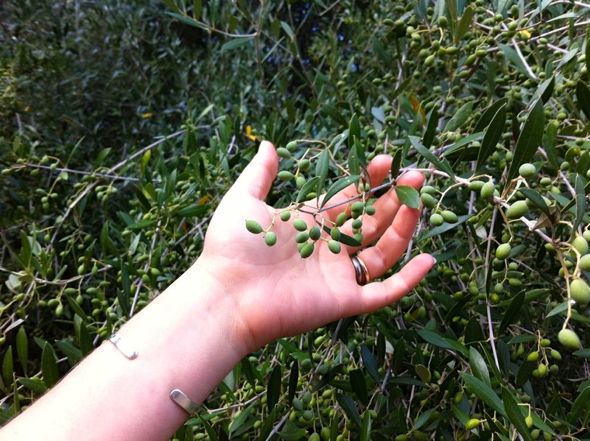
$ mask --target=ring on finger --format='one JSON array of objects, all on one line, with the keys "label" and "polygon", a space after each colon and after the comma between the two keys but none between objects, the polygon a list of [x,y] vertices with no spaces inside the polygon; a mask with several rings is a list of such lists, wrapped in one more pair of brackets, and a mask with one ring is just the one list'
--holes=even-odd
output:
[{"label": "ring on finger", "polygon": [[356,280],[359,285],[365,285],[370,279],[369,272],[364,262],[357,256],[353,256],[351,259],[355,272]]}]

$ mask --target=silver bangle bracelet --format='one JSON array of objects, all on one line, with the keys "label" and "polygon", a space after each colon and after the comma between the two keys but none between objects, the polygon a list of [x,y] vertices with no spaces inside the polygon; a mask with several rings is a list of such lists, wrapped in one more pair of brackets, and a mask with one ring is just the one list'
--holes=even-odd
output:
[{"label": "silver bangle bracelet", "polygon": [[[190,415],[196,414],[199,407],[199,405],[191,400],[182,390],[176,388],[170,391],[169,396],[172,401],[184,410]],[[123,356],[129,360],[134,360],[139,356],[138,352],[127,347],[117,333],[115,333],[110,336],[108,340]]]}]

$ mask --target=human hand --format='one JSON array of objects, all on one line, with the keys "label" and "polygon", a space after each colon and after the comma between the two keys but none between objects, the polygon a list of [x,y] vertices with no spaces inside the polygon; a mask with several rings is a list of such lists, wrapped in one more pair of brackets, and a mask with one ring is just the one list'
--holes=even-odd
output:
[{"label": "human hand", "polygon": [[[365,264],[372,279],[380,277],[397,262],[406,249],[419,219],[420,211],[401,204],[392,188],[375,202],[376,213],[372,216],[363,216],[363,243],[360,250],[345,246],[339,254],[331,253],[325,241],[317,241],[314,253],[304,260],[298,253],[294,239],[297,232],[291,225],[293,218],[287,222],[277,221],[273,229],[278,239],[276,245],[267,247],[261,237],[248,232],[244,225],[246,219],[254,219],[264,227],[268,226],[279,210],[265,204],[264,200],[277,173],[278,157],[271,143],[263,141],[257,154],[222,200],[213,217],[206,235],[203,253],[195,265],[211,275],[222,286],[232,308],[230,312],[243,331],[244,343],[250,352],[280,336],[292,335],[316,328],[336,319],[370,312],[394,302],[413,289],[433,266],[435,260],[427,254],[416,256],[397,273],[383,281],[360,286],[356,279],[350,256],[358,251],[358,256]],[[369,163],[368,170],[372,186],[381,183],[389,173],[391,157],[380,154]],[[408,172],[399,178],[397,183],[420,189],[424,179],[419,172]],[[331,205],[346,200],[357,193],[353,184],[331,200]],[[346,206],[326,211],[326,216],[333,221]],[[311,227],[315,222],[311,215],[300,213],[299,217]],[[345,232],[351,228],[349,220],[341,229]]]}]

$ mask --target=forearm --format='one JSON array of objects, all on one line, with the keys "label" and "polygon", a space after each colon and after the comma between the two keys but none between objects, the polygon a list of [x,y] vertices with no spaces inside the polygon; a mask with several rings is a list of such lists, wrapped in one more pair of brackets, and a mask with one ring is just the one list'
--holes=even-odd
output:
[{"label": "forearm", "polygon": [[135,360],[128,360],[111,343],[101,345],[53,389],[0,432],[0,439],[89,440],[164,440],[169,438],[187,417],[186,412],[169,399],[169,391],[178,387],[194,401],[201,403],[247,351],[240,343],[238,322],[234,322],[231,315],[232,307],[224,303],[228,297],[221,295],[218,284],[195,265],[118,332],[124,345],[137,351],[139,355]]}]

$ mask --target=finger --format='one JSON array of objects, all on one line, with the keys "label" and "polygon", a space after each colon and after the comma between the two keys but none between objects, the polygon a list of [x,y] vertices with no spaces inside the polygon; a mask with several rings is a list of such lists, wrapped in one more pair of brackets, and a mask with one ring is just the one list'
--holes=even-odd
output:
[{"label": "finger", "polygon": [[[370,184],[373,187],[382,183],[387,176],[390,170],[392,158],[388,155],[378,155],[371,160],[367,167],[367,171],[369,176]],[[325,214],[330,220],[334,221],[340,212],[347,211],[348,205],[338,205],[345,201],[358,195],[357,186],[353,184],[344,189],[328,201],[327,205],[335,207],[326,211]]]},{"label": "finger", "polygon": [[428,254],[422,254],[415,257],[409,262],[398,272],[384,281],[371,283],[361,287],[361,295],[356,314],[361,314],[374,311],[397,301],[412,290],[426,275],[435,263],[435,259]]},{"label": "finger", "polygon": [[[375,215],[363,215],[361,219],[362,223],[363,247],[371,244],[384,234],[388,227],[390,227],[401,205],[394,188],[392,188],[374,203]],[[424,177],[421,172],[410,171],[399,178],[396,185],[410,186],[419,191],[424,181]],[[353,235],[352,227],[353,221],[349,220],[341,229],[346,235]],[[354,252],[358,249],[352,248],[348,252]]]},{"label": "finger", "polygon": [[406,249],[416,227],[420,214],[419,210],[410,208],[406,206],[402,206],[399,210],[397,215],[389,228],[383,234],[374,246],[367,248],[360,252],[358,256],[365,264],[371,278],[375,278],[380,276],[390,269],[399,259]]},{"label": "finger", "polygon": [[231,191],[235,191],[250,195],[258,199],[263,200],[268,193],[276,176],[278,169],[278,156],[272,143],[268,141],[262,141],[260,145],[257,153],[238,178],[232,187]]}]

